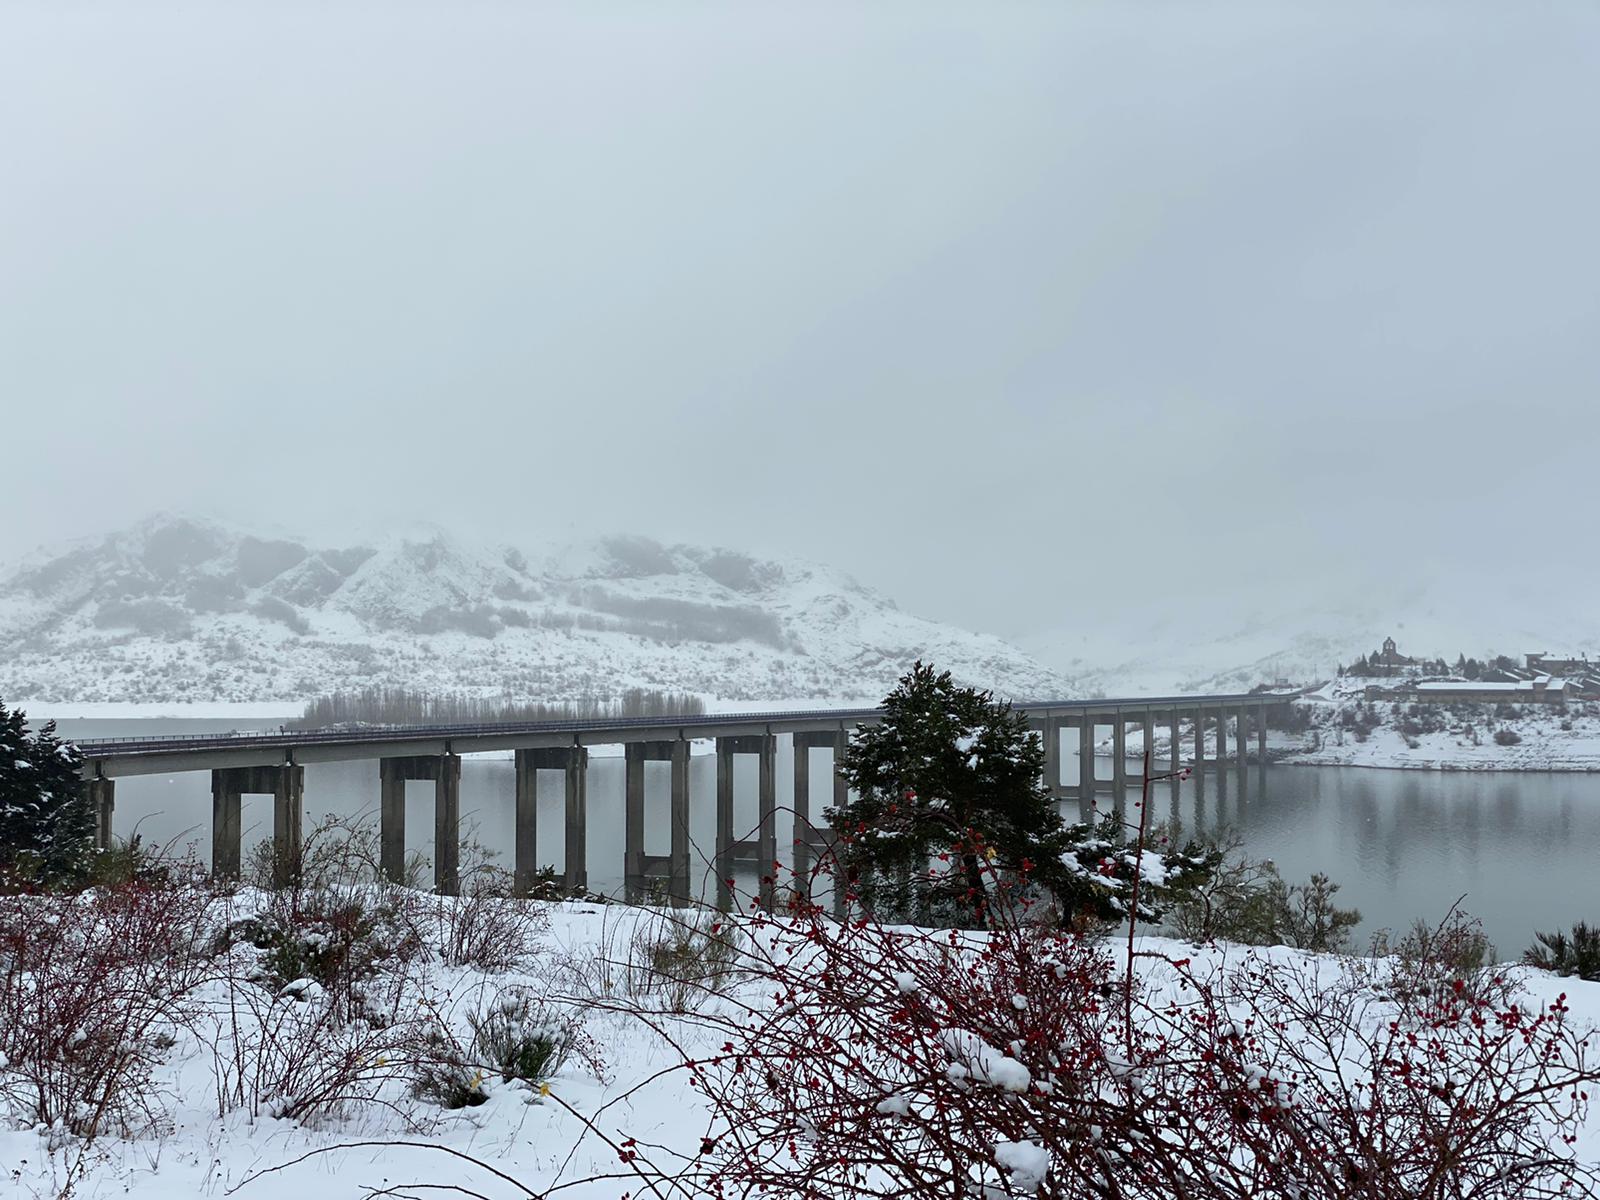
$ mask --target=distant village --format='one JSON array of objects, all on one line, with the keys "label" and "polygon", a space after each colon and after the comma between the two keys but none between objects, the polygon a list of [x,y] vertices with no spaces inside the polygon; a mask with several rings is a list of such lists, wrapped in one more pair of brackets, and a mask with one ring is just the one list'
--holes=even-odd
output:
[{"label": "distant village", "polygon": [[1379,678],[1393,681],[1366,685],[1363,696],[1370,700],[1393,700],[1436,703],[1536,703],[1562,705],[1569,700],[1600,700],[1600,660],[1538,652],[1525,654],[1521,666],[1508,656],[1498,656],[1485,662],[1461,656],[1453,666],[1442,659],[1431,660],[1408,657],[1400,652],[1394,638],[1388,637],[1379,651],[1338,669],[1343,678]]}]

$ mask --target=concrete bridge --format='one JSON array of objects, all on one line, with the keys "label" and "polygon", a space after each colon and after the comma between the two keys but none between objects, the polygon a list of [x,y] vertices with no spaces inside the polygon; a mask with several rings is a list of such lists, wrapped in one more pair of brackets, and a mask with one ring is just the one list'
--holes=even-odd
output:
[{"label": "concrete bridge", "polygon": [[[794,748],[795,872],[802,880],[830,837],[810,813],[811,751],[826,748],[836,765],[853,728],[882,720],[881,709],[845,709],[460,725],[336,729],[228,735],[186,735],[80,741],[101,847],[109,845],[116,778],[208,770],[212,780],[212,871],[219,877],[238,877],[241,864],[241,796],[273,795],[275,863],[283,879],[299,856],[305,764],[375,760],[380,784],[380,860],[384,874],[398,883],[404,871],[406,781],[431,781],[435,788],[435,888],[446,895],[458,891],[460,755],[511,750],[515,760],[515,888],[525,895],[539,868],[535,796],[538,771],[561,772],[565,788],[565,886],[587,888],[586,783],[589,746],[621,744],[625,758],[624,893],[630,901],[642,900],[652,880],[664,880],[673,904],[691,902],[689,751],[692,740],[714,740],[716,755],[716,865],[720,906],[732,903],[727,880],[740,862],[767,865],[776,859],[776,749],[779,736],[790,737]],[[1233,730],[1235,765],[1243,770],[1253,721],[1260,762],[1266,761],[1266,711],[1285,705],[1294,694],[1255,694],[1018,703],[1045,742],[1047,783],[1060,801],[1078,803],[1083,820],[1092,815],[1096,793],[1109,793],[1120,803],[1140,776],[1127,773],[1126,752],[1128,728],[1140,728],[1149,745],[1159,724],[1168,728],[1171,745],[1163,769],[1228,767],[1228,731]],[[645,854],[645,762],[670,762],[670,854]],[[756,756],[759,824],[755,838],[739,839],[734,833],[734,757]],[[1061,783],[1064,730],[1077,731],[1080,782]],[[1093,754],[1103,729],[1109,730],[1113,764],[1110,779],[1096,780]],[[835,806],[846,800],[845,784],[830,764]],[[1209,733],[1216,735],[1213,755],[1205,753]],[[1185,728],[1193,754],[1183,754]]]}]

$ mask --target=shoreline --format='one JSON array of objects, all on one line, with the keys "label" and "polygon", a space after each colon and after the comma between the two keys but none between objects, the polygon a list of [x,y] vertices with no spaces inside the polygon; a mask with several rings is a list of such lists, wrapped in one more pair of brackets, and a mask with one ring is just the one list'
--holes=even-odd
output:
[{"label": "shoreline", "polygon": [[1452,763],[1434,760],[1423,762],[1392,762],[1388,763],[1325,761],[1296,756],[1273,759],[1269,756],[1269,765],[1330,768],[1336,767],[1371,770],[1430,771],[1444,773],[1501,774],[1559,774],[1564,775],[1600,773],[1600,762],[1588,765],[1507,766]]}]

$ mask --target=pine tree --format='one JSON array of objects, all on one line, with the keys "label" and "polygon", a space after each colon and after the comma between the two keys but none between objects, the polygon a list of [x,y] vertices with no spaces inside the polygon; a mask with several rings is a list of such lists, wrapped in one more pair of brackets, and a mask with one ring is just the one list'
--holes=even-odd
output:
[{"label": "pine tree", "polygon": [[0,871],[16,873],[40,883],[57,884],[82,880],[95,849],[93,815],[81,774],[81,759],[74,747],[57,737],[53,720],[37,731],[29,731],[23,711],[0,706]]},{"label": "pine tree", "polygon": [[[990,692],[956,685],[949,674],[918,662],[885,700],[883,723],[859,729],[843,757],[839,771],[858,795],[846,805],[828,810],[828,823],[848,837],[844,862],[865,898],[881,900],[901,881],[900,902],[913,903],[925,917],[936,907],[965,924],[987,925],[995,875],[1026,870],[1037,883],[1053,888],[1072,886],[1061,857],[1070,849],[1068,830],[1043,779],[1044,749],[1023,715],[994,700]],[[931,861],[950,863],[950,869],[929,874]]]}]

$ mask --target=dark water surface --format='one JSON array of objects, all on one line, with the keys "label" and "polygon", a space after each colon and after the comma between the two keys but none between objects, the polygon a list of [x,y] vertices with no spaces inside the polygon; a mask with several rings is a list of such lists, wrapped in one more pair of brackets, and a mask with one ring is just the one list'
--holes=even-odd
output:
[{"label": "dark water surface", "polygon": [[[1211,831],[1225,825],[1237,829],[1250,856],[1273,859],[1291,883],[1323,870],[1343,886],[1338,899],[1363,911],[1362,936],[1379,927],[1404,928],[1418,915],[1437,919],[1459,895],[1505,957],[1516,957],[1538,930],[1600,918],[1600,774],[1436,772],[1330,767],[1269,766],[1155,788],[1151,817]],[[191,845],[204,860],[210,855],[209,773],[118,779],[114,828],[120,838],[138,830],[147,841]],[[509,869],[513,834],[513,766],[509,756],[465,756],[461,792],[462,824]],[[589,875],[593,889],[608,892],[621,888],[624,762],[591,750],[589,778]],[[376,818],[379,785],[376,761],[306,766],[305,812],[307,828],[327,814]],[[277,726],[272,721],[194,720],[74,720],[59,722],[66,738],[155,735]],[[714,840],[715,763],[711,755],[696,755],[691,764],[692,826],[697,879]],[[539,800],[540,861],[563,868],[562,795],[560,774],[541,773]],[[647,853],[668,852],[668,764],[647,764]],[[407,798],[407,849],[431,854],[433,784],[410,783]],[[735,829],[743,837],[756,825],[756,763],[751,755],[735,759]],[[787,739],[779,739],[777,782],[779,848],[790,845],[791,753]],[[271,835],[270,797],[244,798],[245,848]],[[817,752],[812,765],[812,811],[819,813],[831,796],[825,752]]]}]

